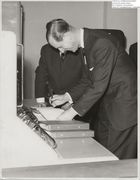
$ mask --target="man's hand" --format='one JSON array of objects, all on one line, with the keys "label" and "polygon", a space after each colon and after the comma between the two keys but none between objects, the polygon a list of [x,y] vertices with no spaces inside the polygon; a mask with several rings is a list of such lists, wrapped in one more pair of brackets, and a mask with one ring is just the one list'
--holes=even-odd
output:
[{"label": "man's hand", "polygon": [[43,102],[45,103],[39,103],[37,104],[39,108],[40,107],[47,107],[47,103]]},{"label": "man's hand", "polygon": [[72,107],[71,108],[63,112],[57,119],[58,120],[66,121],[71,120],[78,114]]},{"label": "man's hand", "polygon": [[52,106],[55,107],[63,104],[69,101],[69,97],[66,93],[62,95],[53,95],[53,97],[50,97],[49,101]]},{"label": "man's hand", "polygon": [[45,98],[43,97],[39,97],[41,98],[36,98],[37,106],[40,107],[46,107],[48,105],[45,101]]}]

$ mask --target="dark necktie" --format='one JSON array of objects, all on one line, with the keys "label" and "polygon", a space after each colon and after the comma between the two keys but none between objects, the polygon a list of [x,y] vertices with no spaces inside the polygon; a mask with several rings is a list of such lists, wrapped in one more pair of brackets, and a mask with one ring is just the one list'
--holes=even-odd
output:
[{"label": "dark necktie", "polygon": [[63,61],[65,57],[65,53],[61,53],[61,58]]}]

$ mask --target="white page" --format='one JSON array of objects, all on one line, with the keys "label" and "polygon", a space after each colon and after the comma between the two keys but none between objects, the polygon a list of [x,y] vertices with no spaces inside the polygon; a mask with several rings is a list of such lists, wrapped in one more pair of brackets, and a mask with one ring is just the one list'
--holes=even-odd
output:
[{"label": "white page", "polygon": [[[57,118],[60,114],[64,112],[65,111],[59,108],[49,107],[38,107],[36,108],[44,118],[44,120],[57,120]],[[43,120],[42,118],[41,120]]]}]

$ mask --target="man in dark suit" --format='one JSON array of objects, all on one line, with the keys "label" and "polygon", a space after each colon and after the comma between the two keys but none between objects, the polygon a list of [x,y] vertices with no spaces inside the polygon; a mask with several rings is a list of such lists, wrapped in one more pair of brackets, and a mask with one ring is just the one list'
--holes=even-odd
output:
[{"label": "man in dark suit", "polygon": [[[75,115],[78,114],[82,117],[96,102],[100,102],[96,124],[95,133],[95,138],[102,144],[117,156],[121,159],[128,158],[135,158],[137,150],[137,83],[136,72],[135,67],[132,61],[128,55],[125,51],[120,45],[118,41],[110,35],[100,31],[86,28],[82,29],[78,29],[70,25],[65,21],[61,19],[57,19],[50,21],[47,25],[47,38],[50,45],[57,49],[61,48],[61,49],[69,51],[76,52],[79,47],[85,48],[83,53],[85,64],[86,70],[87,68],[88,77],[91,83],[83,94],[79,99],[71,108],[67,110],[58,117],[58,119],[63,120],[72,120]],[[51,100],[54,107],[63,103],[65,98],[56,94]]]},{"label": "man in dark suit", "polygon": [[[41,56],[40,58],[38,67],[36,68],[35,87],[35,96],[38,102],[43,103],[48,100],[48,98],[54,94],[64,94],[65,92],[65,96],[67,99],[67,92],[72,98],[73,102],[76,101],[86,88],[88,82],[87,79],[84,66],[82,65],[83,63],[81,53],[79,48],[76,53],[70,52],[63,52],[62,54],[61,50],[58,50],[54,48],[48,44],[45,44],[41,49]],[[77,84],[81,84],[80,81],[84,81],[82,89],[80,85],[80,92]],[[78,92],[77,90],[78,87]]]},{"label": "man in dark suit", "polygon": [[137,69],[137,45],[138,47],[137,43],[138,45],[137,41],[136,43],[132,44],[129,49],[129,54],[131,58],[135,64],[135,65]]},{"label": "man in dark suit", "polygon": [[[83,93],[86,87],[87,87],[87,83],[90,83],[87,78],[87,73],[86,75],[85,69],[83,65],[83,61],[81,51],[79,48],[76,53],[70,52],[61,52],[61,48],[59,51],[48,44],[45,44],[41,49],[41,56],[40,58],[38,67],[36,68],[35,75],[35,97],[37,102],[40,107],[49,105],[49,101],[50,97],[54,94],[60,94],[58,95],[64,94],[65,100],[68,99],[68,101],[63,104],[64,105],[58,106],[64,109],[68,109]],[[90,121],[91,113],[93,114],[93,113],[88,111],[83,117],[76,116],[76,119],[84,121]],[[73,99],[69,100],[69,96]],[[81,81],[83,85],[81,88]],[[94,115],[95,117],[95,109],[94,111]],[[90,127],[93,128],[93,125]],[[80,89],[79,87],[80,84]]]}]

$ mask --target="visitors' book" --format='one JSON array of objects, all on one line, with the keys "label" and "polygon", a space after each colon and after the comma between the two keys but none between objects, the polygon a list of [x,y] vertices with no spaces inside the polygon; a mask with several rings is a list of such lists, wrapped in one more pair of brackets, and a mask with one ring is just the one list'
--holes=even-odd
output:
[{"label": "visitors' book", "polygon": [[58,139],[63,138],[75,138],[90,137],[94,137],[94,131],[92,130],[69,130],[65,131],[46,131],[49,135],[55,139],[60,138]]},{"label": "visitors' book", "polygon": [[40,121],[40,126],[45,130],[50,131],[54,131],[69,130],[89,130],[89,123],[85,122],[83,122],[76,120],[72,120],[68,121]]}]

